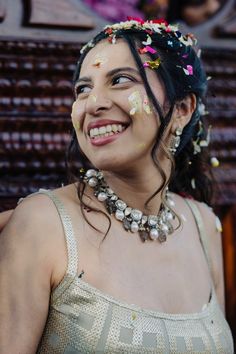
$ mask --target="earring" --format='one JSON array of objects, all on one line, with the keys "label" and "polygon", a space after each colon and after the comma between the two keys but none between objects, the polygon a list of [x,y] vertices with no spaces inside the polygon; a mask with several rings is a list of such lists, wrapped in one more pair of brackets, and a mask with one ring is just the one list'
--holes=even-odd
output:
[{"label": "earring", "polygon": [[182,128],[178,127],[175,132],[175,134],[170,143],[169,151],[170,151],[172,155],[175,155],[176,152],[178,147],[179,147],[181,139],[182,132]]}]

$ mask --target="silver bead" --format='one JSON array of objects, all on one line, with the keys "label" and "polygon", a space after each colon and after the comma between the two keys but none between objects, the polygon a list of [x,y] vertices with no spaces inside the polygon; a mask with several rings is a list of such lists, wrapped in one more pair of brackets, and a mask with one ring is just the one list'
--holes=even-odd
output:
[{"label": "silver bead", "polygon": [[159,233],[157,229],[153,228],[150,230],[150,231],[149,235],[152,240],[157,240],[159,236]]},{"label": "silver bead", "polygon": [[139,226],[137,222],[133,221],[131,224],[131,232],[135,233],[136,232],[139,230]]},{"label": "silver bead", "polygon": [[107,194],[103,192],[100,192],[97,197],[98,200],[102,202],[106,200],[107,198]]},{"label": "silver bead", "polygon": [[149,226],[155,226],[156,225],[158,220],[157,216],[153,215],[150,215],[148,218],[148,222]]},{"label": "silver bead", "polygon": [[118,209],[122,211],[126,209],[127,206],[126,203],[121,200],[117,200],[115,204]]},{"label": "silver bead", "polygon": [[166,224],[162,224],[164,225],[161,225],[161,228],[163,232],[167,233],[169,230],[168,226]]},{"label": "silver bead", "polygon": [[133,209],[131,212],[131,216],[134,221],[140,221],[142,217],[142,215],[143,215],[141,211],[137,209]]},{"label": "silver bead", "polygon": [[124,215],[123,211],[122,211],[118,209],[117,209],[115,213],[115,215],[116,219],[122,221],[123,220],[125,215]]},{"label": "silver bead", "polygon": [[91,187],[95,187],[96,186],[98,182],[96,178],[94,177],[93,177],[89,179],[88,182],[89,186]]},{"label": "silver bead", "polygon": [[171,220],[173,220],[173,214],[169,211],[168,213],[167,211],[166,218],[166,219],[170,221]]},{"label": "silver bead", "polygon": [[175,202],[171,199],[168,199],[168,204],[173,207],[174,205],[175,207]]},{"label": "silver bead", "polygon": [[89,169],[88,171],[87,169],[86,176],[86,177],[91,178],[91,177],[95,177],[97,175],[97,171],[93,169]]}]

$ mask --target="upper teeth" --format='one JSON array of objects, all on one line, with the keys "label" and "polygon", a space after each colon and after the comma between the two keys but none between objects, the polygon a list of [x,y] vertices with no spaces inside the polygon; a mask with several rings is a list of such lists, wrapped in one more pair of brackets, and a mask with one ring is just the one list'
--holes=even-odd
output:
[{"label": "upper teeth", "polygon": [[113,135],[114,133],[121,132],[123,131],[125,127],[120,124],[114,124],[110,125],[102,126],[98,128],[94,128],[90,129],[89,133],[90,137],[94,137],[100,135],[104,135],[105,133],[105,136]]}]

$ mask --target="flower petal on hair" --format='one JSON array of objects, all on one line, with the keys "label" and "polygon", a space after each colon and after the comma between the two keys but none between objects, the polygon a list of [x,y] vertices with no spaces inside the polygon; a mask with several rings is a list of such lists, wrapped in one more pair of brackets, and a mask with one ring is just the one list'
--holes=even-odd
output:
[{"label": "flower petal on hair", "polygon": [[153,54],[156,53],[156,50],[153,48],[149,46],[147,46],[145,47],[147,52],[149,52]]},{"label": "flower petal on hair", "polygon": [[151,44],[152,42],[152,40],[150,36],[148,35],[150,34],[147,34],[147,38],[146,41],[144,41],[141,43],[147,46]]}]

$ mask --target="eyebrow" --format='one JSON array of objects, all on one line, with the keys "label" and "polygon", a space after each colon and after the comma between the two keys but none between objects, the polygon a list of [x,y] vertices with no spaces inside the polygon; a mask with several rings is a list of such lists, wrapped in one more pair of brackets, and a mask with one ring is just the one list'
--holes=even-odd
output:
[{"label": "eyebrow", "polygon": [[[139,71],[137,69],[130,67],[123,67],[119,68],[116,68],[110,71],[106,74],[106,77],[110,77],[120,72],[125,72],[123,71],[129,72],[140,75]],[[76,83],[77,84],[82,81],[83,82],[90,82],[92,81],[91,77],[87,76],[83,77],[82,77],[77,80]]]}]

